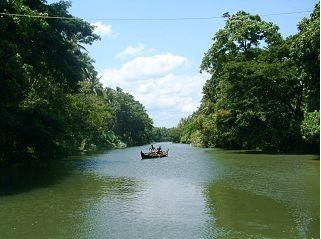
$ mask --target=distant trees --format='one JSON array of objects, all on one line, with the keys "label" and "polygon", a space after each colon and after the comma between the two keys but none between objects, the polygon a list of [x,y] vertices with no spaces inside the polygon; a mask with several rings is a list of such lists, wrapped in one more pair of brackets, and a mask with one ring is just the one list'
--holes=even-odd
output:
[{"label": "distant trees", "polygon": [[[79,93],[68,95],[69,102],[68,109],[68,119],[65,121],[69,142],[65,145],[74,151],[68,153],[75,153],[75,149],[88,150],[98,147],[111,148],[119,147],[125,144],[130,146],[134,145],[138,145],[150,142],[152,137],[152,121],[147,114],[142,104],[134,100],[133,96],[124,92],[119,88],[115,90],[108,88],[103,88],[98,84],[94,89],[87,84],[84,83]],[[93,89],[91,93],[86,90]]]},{"label": "distant trees", "polygon": [[152,138],[153,123],[146,111],[143,105],[137,101],[135,101],[133,96],[127,93],[125,93],[119,88],[117,88],[116,91],[109,90],[112,96],[109,100],[110,100],[113,105],[113,110],[115,115],[115,119],[114,123],[112,127],[113,131],[118,135],[122,141],[126,142],[130,146],[134,145],[138,145],[145,144],[150,142]]},{"label": "distant trees", "polygon": [[[152,121],[148,116],[143,106],[130,95],[119,90],[103,89],[97,78],[97,74],[83,45],[89,44],[100,38],[93,33],[93,28],[89,23],[79,19],[68,20],[33,17],[25,17],[10,15],[1,15],[0,20],[0,57],[1,61],[0,72],[1,85],[0,90],[0,162],[9,163],[31,159],[49,159],[83,150],[91,149],[99,146],[110,147],[115,147],[121,142],[132,145],[148,142],[151,138]],[[67,10],[71,3],[66,1],[50,4],[43,0],[28,1],[18,0],[16,1],[0,1],[0,12],[15,14],[72,17]]]},{"label": "distant trees", "polygon": [[173,128],[159,127],[154,127],[153,130],[153,141],[160,142],[173,141],[172,136],[172,132]]},{"label": "distant trees", "polygon": [[201,71],[206,71],[212,75],[203,88],[204,95],[199,110],[179,124],[177,130],[181,142],[186,142],[209,147],[236,148],[258,148],[268,151],[287,151],[311,148],[317,149],[319,144],[319,64],[319,4],[317,4],[309,19],[303,19],[299,25],[299,33],[285,40],[281,36],[278,32],[278,27],[272,23],[263,21],[258,15],[254,15],[241,11],[233,15],[225,14],[226,22],[225,27],[215,34],[213,45],[204,56],[201,66]]}]

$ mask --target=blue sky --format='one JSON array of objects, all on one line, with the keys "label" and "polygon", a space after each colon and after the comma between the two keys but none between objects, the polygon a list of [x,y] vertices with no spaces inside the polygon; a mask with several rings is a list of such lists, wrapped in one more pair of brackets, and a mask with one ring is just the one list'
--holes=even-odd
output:
[{"label": "blue sky", "polygon": [[[171,21],[138,21],[96,20],[110,18],[168,18],[191,17],[214,17],[221,16],[225,12],[234,13],[241,10],[260,15],[313,10],[316,0],[272,0],[266,1],[244,0],[240,1],[232,0],[219,1],[209,0],[192,1],[174,0],[160,0],[156,1],[140,0],[129,1],[121,0],[111,0],[105,1],[101,0],[81,1],[73,1],[70,11],[73,15],[84,19],[97,26],[96,31],[101,36],[101,40],[96,42],[91,46],[87,46],[90,55],[95,61],[94,65],[99,73],[103,85],[114,88],[119,86],[131,94],[144,105],[148,113],[154,121],[155,126],[164,126],[169,127],[176,126],[180,119],[187,116],[198,108],[202,94],[202,87],[209,75],[199,73],[199,65],[204,54],[211,45],[214,34],[225,25],[223,19]],[[305,16],[309,16],[309,13],[296,13],[298,14],[261,16],[264,20],[273,22],[280,27],[281,34],[285,37],[297,33],[297,23]]]}]

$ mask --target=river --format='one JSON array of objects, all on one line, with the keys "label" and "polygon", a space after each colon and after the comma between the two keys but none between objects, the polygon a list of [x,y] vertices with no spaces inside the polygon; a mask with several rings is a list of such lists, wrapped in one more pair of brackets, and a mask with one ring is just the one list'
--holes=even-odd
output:
[{"label": "river", "polygon": [[183,144],[161,143],[163,149],[169,148],[169,158],[140,160],[140,150],[146,150],[149,146],[112,150],[97,154],[71,157],[39,170],[25,169],[13,169],[5,175],[1,175],[0,202],[0,238],[7,238],[222,238],[319,238],[320,220],[320,188],[318,155],[269,155],[251,151],[230,151],[195,148]]}]

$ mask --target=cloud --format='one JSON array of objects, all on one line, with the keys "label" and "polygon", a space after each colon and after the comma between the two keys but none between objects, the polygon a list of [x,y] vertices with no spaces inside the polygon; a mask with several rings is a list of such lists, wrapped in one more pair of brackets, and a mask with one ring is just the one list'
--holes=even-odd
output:
[{"label": "cloud", "polygon": [[99,22],[92,23],[91,25],[95,27],[94,31],[93,32],[98,35],[102,36],[113,37],[113,38],[117,36],[117,34],[112,30],[112,26],[108,24],[104,24],[104,23],[97,21]]},{"label": "cloud", "polygon": [[174,109],[175,112],[180,114],[185,113],[191,113],[196,110],[199,104],[201,97],[202,88],[206,80],[207,76],[202,74],[186,75],[178,75],[170,73],[160,77],[150,78],[143,81],[139,84],[134,84],[127,89],[132,89],[131,93],[149,109],[170,109],[171,113]]},{"label": "cloud", "polygon": [[179,68],[186,67],[188,61],[185,57],[169,53],[165,54],[160,54],[148,57],[137,57],[132,60],[125,63],[119,68],[109,68],[100,72],[101,81],[104,86],[115,88],[116,86],[120,87],[125,91],[131,94],[146,107],[147,111],[153,119],[156,126],[164,126],[171,127],[176,125],[181,118],[187,116],[197,109],[200,103],[202,88],[208,76],[207,74],[198,74],[186,75],[176,74],[175,70]]},{"label": "cloud", "polygon": [[141,43],[140,43],[136,46],[132,46],[130,45],[128,46],[122,51],[118,54],[117,55],[116,57],[120,59],[124,59],[128,57],[132,57],[137,56],[141,54],[145,48],[145,46]]},{"label": "cloud", "polygon": [[184,64],[188,61],[185,57],[174,55],[170,53],[165,54],[161,54],[148,57],[137,57],[132,60],[125,63],[118,69],[111,69],[109,68],[102,71],[101,75],[103,76],[102,83],[113,87],[118,86],[123,83],[131,83],[135,81],[140,81],[148,79],[155,77],[164,75],[174,69]]}]

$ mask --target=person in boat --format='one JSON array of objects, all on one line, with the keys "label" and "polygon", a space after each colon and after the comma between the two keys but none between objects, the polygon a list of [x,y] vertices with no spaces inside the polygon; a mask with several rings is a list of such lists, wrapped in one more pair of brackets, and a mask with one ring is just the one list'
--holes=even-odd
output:
[{"label": "person in boat", "polygon": [[157,149],[157,153],[159,154],[162,153],[162,150],[160,145]]},{"label": "person in boat", "polygon": [[155,151],[155,146],[154,148],[153,143],[149,149],[151,152]]}]

